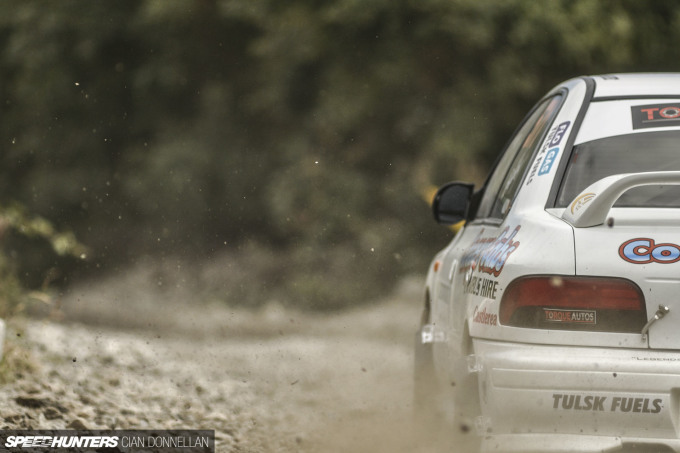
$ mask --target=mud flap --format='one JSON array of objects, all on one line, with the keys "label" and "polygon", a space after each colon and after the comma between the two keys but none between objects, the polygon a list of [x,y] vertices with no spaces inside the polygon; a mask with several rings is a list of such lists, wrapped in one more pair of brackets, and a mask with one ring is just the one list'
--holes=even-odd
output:
[{"label": "mud flap", "polygon": [[414,384],[413,399],[414,414],[418,422],[427,424],[433,421],[437,418],[437,413],[438,401],[437,380],[435,374],[433,359],[433,343],[427,340],[427,333],[421,330],[416,333],[414,351]]}]

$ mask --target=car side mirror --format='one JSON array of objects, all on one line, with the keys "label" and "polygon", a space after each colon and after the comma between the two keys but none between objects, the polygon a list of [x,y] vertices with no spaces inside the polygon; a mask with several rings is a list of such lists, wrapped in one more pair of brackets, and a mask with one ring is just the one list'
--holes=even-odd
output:
[{"label": "car side mirror", "polygon": [[474,186],[473,184],[457,182],[452,182],[441,187],[437,192],[434,198],[432,206],[435,219],[439,224],[451,225],[466,219],[468,209],[473,192]]}]

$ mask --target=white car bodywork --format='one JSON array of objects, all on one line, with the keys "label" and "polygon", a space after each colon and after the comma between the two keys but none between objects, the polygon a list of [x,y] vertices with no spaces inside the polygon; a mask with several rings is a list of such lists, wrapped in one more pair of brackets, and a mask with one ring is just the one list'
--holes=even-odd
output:
[{"label": "white car bodywork", "polygon": [[[621,207],[614,205],[621,195],[639,186],[680,185],[680,164],[649,171],[642,170],[650,158],[641,148],[638,162],[626,163],[635,170],[622,174],[616,173],[583,186],[568,200],[559,201],[563,181],[584,179],[570,169],[570,160],[576,162],[575,147],[611,138],[680,130],[680,74],[644,74],[577,78],[555,87],[544,99],[556,97],[558,105],[530,153],[529,162],[517,169],[509,168],[521,182],[496,216],[475,215],[433,261],[426,280],[427,299],[420,342],[431,346],[434,372],[439,383],[456,383],[476,375],[480,413],[474,414],[482,451],[614,451],[627,448],[680,452],[680,207],[634,206]],[[589,308],[587,300],[573,301],[573,305],[532,302],[530,289],[546,287],[546,294],[575,294],[602,281],[602,292],[620,292],[630,300],[623,310],[616,305],[617,296],[604,295],[602,305]],[[453,407],[457,397],[444,393],[439,402]],[[645,301],[638,310],[635,300]],[[680,144],[675,152],[680,162]],[[532,277],[536,285],[525,285]]]}]

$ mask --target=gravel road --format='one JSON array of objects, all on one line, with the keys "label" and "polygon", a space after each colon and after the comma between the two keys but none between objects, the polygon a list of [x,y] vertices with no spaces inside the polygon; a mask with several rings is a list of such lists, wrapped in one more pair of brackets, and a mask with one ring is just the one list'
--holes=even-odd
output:
[{"label": "gravel road", "polygon": [[11,322],[8,330],[5,372],[10,377],[0,393],[2,429],[19,428],[51,429],[116,428],[143,429],[174,428],[215,430],[217,452],[355,452],[390,453],[431,451],[414,430],[411,410],[412,342],[420,309],[418,284],[406,284],[393,298],[354,310],[327,315],[292,312],[273,303],[256,312],[231,309],[221,304],[194,304],[156,294],[138,298],[121,290],[104,292],[101,285],[79,288],[63,296],[60,306],[37,318]]}]

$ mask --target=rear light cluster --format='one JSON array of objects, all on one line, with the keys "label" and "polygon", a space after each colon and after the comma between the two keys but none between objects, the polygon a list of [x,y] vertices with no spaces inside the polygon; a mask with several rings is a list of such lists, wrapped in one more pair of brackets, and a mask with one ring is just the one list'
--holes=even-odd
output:
[{"label": "rear light cluster", "polygon": [[553,276],[531,276],[520,278],[511,282],[504,292],[500,305],[500,321],[503,325],[532,328],[616,332],[640,332],[646,322],[646,308],[643,294],[637,285],[628,280],[615,278]]}]

